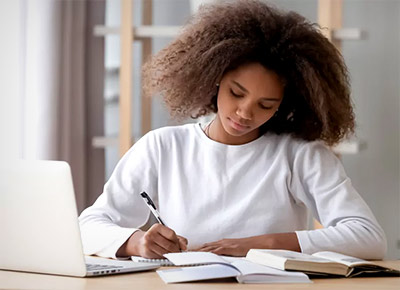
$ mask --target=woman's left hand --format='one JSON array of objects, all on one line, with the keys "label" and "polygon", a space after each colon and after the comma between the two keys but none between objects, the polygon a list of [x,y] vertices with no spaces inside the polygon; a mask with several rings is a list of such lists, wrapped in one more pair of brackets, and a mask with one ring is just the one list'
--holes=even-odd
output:
[{"label": "woman's left hand", "polygon": [[238,256],[245,256],[250,248],[252,248],[251,244],[251,238],[242,238],[238,239],[223,239],[215,242],[207,243],[193,251],[200,251],[211,252],[219,255]]},{"label": "woman's left hand", "polygon": [[211,252],[219,255],[236,256],[246,256],[247,252],[252,248],[263,249],[283,249],[297,251],[301,251],[298,241],[296,233],[280,233],[278,234],[270,234],[264,235],[245,238],[233,239],[223,239],[218,241],[207,243],[196,249],[193,249],[193,251],[200,251]]}]

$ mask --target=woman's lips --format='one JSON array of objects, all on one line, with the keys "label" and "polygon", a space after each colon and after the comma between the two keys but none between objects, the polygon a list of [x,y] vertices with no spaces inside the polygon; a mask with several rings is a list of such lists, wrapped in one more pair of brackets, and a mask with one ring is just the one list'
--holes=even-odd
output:
[{"label": "woman's lips", "polygon": [[241,123],[235,121],[230,118],[227,119],[230,121],[231,127],[232,127],[236,130],[239,131],[243,131],[249,128],[249,126],[241,124]]}]

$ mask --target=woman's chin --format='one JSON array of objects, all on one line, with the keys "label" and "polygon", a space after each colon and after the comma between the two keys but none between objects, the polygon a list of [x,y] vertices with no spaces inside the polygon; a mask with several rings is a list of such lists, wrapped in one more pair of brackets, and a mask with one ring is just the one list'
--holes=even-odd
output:
[{"label": "woman's chin", "polygon": [[236,137],[241,137],[247,134],[248,133],[247,131],[237,130],[228,125],[226,129],[225,127],[225,131],[230,135]]}]

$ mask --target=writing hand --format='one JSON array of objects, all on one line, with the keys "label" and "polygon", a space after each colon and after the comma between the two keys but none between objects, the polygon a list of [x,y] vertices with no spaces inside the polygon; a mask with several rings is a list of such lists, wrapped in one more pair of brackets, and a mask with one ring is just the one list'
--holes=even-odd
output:
[{"label": "writing hand", "polygon": [[245,256],[251,247],[250,243],[249,238],[243,238],[239,239],[223,239],[218,241],[207,243],[196,249],[193,251],[200,251],[211,252],[219,255],[238,256]]},{"label": "writing hand", "polygon": [[186,250],[188,242],[186,238],[179,236],[171,229],[161,224],[155,224],[147,231],[136,231],[118,251],[116,256],[129,256],[136,255],[148,258],[163,258],[163,254],[174,252],[179,252],[182,250]]}]

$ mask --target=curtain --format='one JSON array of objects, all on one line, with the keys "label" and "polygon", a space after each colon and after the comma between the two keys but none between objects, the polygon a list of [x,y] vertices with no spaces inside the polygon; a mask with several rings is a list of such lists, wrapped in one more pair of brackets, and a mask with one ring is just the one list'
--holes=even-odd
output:
[{"label": "curtain", "polygon": [[95,24],[104,24],[105,10],[105,1],[97,0],[82,0],[78,1],[68,0],[61,1],[55,0],[31,0],[26,2],[27,13],[26,28],[26,57],[25,96],[24,145],[23,156],[28,159],[38,159],[61,160],[67,161],[71,167],[77,204],[79,212],[92,203],[101,191],[104,183],[104,151],[91,147],[91,141],[94,136],[100,136],[104,135],[103,98],[104,74],[104,39],[94,37],[92,32]]}]

